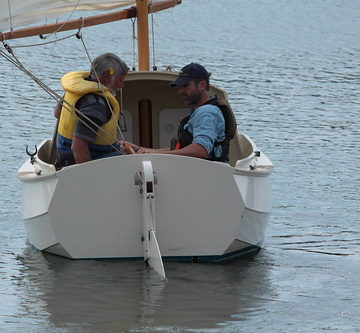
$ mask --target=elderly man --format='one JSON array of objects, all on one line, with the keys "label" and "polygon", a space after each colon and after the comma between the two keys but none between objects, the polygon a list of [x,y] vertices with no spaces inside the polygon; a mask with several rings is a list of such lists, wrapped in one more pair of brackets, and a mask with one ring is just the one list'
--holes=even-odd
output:
[{"label": "elderly man", "polygon": [[209,94],[209,80],[210,74],[202,65],[195,63],[191,63],[182,68],[177,79],[170,84],[171,87],[178,87],[178,92],[182,96],[185,103],[191,107],[191,114],[182,120],[179,127],[175,146],[167,149],[150,149],[130,144],[136,153],[158,153],[188,156],[207,159],[217,161],[228,162],[229,141],[226,137],[225,132],[225,122],[224,117],[216,98],[211,98]]},{"label": "elderly man", "polygon": [[124,86],[124,80],[128,71],[127,64],[114,54],[106,53],[95,58],[91,65],[91,72],[72,72],[65,74],[61,80],[65,93],[60,114],[56,144],[57,148],[57,165],[62,166],[86,162],[94,159],[107,157],[121,154],[120,148],[116,143],[116,138],[117,126],[120,113],[120,109],[119,104],[115,97],[116,91]]}]

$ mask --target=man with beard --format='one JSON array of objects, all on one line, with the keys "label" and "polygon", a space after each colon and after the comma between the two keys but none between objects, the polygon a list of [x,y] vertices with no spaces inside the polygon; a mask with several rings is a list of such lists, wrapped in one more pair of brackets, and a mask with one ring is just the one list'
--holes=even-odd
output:
[{"label": "man with beard", "polygon": [[202,65],[195,63],[191,63],[182,68],[177,79],[170,84],[171,87],[178,87],[178,91],[185,103],[191,107],[191,111],[190,115],[183,119],[180,123],[178,134],[173,147],[165,149],[152,149],[138,146],[134,144],[130,144],[136,153],[157,153],[170,154],[194,157],[224,162],[228,162],[228,157],[229,141],[226,137],[225,132],[225,122],[222,110],[217,102],[216,98],[211,98],[209,94],[209,80],[210,74]]}]

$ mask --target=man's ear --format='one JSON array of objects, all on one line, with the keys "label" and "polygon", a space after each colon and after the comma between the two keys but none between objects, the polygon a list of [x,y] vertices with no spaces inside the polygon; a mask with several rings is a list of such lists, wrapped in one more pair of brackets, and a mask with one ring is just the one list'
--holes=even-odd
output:
[{"label": "man's ear", "polygon": [[207,82],[204,80],[203,80],[199,82],[199,86],[203,89],[206,90],[207,86]]}]

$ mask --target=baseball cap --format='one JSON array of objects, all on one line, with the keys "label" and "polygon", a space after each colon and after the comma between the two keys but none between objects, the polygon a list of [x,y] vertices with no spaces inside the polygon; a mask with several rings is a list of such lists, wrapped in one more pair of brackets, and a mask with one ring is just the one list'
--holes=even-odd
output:
[{"label": "baseball cap", "polygon": [[210,75],[205,68],[201,65],[197,63],[192,63],[187,65],[182,68],[177,79],[170,83],[170,87],[181,86],[185,85],[188,83],[193,79],[202,79],[206,80],[208,79]]}]

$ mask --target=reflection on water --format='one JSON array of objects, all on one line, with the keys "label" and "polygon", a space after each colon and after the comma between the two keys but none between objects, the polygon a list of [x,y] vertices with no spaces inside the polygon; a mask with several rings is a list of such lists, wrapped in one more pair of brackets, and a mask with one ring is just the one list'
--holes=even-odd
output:
[{"label": "reflection on water", "polygon": [[117,330],[130,328],[146,331],[154,329],[166,332],[180,328],[184,329],[194,329],[215,328],[240,313],[244,313],[242,320],[246,320],[246,315],[260,307],[266,298],[273,297],[268,272],[268,266],[261,263],[256,255],[233,261],[224,265],[215,264],[165,263],[168,280],[163,282],[153,270],[144,268],[144,263],[140,261],[125,262],[119,261],[96,261],[92,260],[74,261],[47,254],[41,254],[29,246],[24,254],[18,258],[20,264],[19,275],[13,277],[13,281],[21,298],[20,306],[24,314],[26,313],[35,319],[46,317],[48,327],[69,328],[83,330],[86,326],[86,332],[98,332],[105,329]]}]

